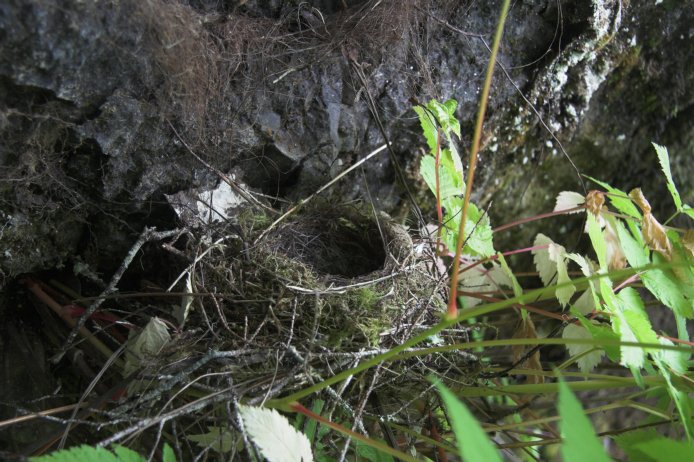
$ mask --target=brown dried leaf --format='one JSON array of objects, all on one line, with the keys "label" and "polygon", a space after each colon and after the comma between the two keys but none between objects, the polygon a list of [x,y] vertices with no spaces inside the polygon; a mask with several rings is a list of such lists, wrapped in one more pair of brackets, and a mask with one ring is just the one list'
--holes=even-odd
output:
[{"label": "brown dried leaf", "polygon": [[594,190],[590,190],[586,196],[585,201],[585,205],[587,209],[597,217],[601,212],[605,202],[604,193],[600,191]]},{"label": "brown dried leaf", "polygon": [[620,241],[614,229],[608,222],[603,232],[606,244],[608,269],[613,270],[618,269],[622,269],[626,267],[627,260],[622,248]]},{"label": "brown dried leaf", "polygon": [[641,209],[644,214],[651,214],[651,207],[648,201],[647,201],[640,188],[635,188],[629,193],[629,197],[637,204],[637,206]]},{"label": "brown dried leaf", "polygon": [[684,235],[681,239],[682,245],[689,255],[694,259],[694,229],[688,229]]},{"label": "brown dried leaf", "polygon": [[[530,315],[527,315],[521,323],[512,338],[538,338],[535,327]],[[531,370],[542,371],[542,367],[540,359],[540,352],[537,350],[522,362],[519,366]],[[522,359],[530,347],[522,345],[516,345],[512,347],[513,360],[514,364]],[[526,383],[535,384],[543,383],[545,378],[541,375],[534,375],[528,374],[526,377]]]},{"label": "brown dried leaf", "polygon": [[642,233],[645,241],[649,248],[660,253],[662,255],[669,260],[671,260],[672,254],[672,244],[667,236],[665,229],[652,215],[651,213],[644,213],[642,221]]}]

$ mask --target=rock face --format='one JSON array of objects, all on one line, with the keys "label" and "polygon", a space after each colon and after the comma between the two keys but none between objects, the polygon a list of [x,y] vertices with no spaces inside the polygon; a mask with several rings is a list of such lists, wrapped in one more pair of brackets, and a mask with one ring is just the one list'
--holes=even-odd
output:
[{"label": "rock face", "polygon": [[[380,119],[402,165],[416,172],[418,151],[424,145],[409,99],[457,98],[464,134],[461,153],[468,144],[480,89],[500,2],[408,1],[198,1],[128,0],[99,2],[27,0],[6,0],[0,6],[0,273],[4,278],[83,260],[103,272],[111,271],[144,225],[173,227],[175,218],[163,196],[193,187],[212,186],[219,178],[190,153],[189,149],[223,172],[233,173],[259,192],[289,200],[304,198],[349,165],[384,142],[375,117]],[[649,143],[652,139],[671,148],[674,175],[686,202],[692,203],[693,89],[687,82],[694,73],[691,59],[694,30],[694,7],[676,2],[625,2],[617,0],[580,1],[516,1],[509,17],[494,83],[476,200],[494,203],[491,212],[496,222],[551,209],[553,197],[562,189],[579,190],[577,175],[562,152],[561,145],[580,171],[626,189],[643,185],[646,194],[666,202]],[[372,197],[379,209],[394,211],[402,197],[387,153],[330,191],[341,198]]]}]

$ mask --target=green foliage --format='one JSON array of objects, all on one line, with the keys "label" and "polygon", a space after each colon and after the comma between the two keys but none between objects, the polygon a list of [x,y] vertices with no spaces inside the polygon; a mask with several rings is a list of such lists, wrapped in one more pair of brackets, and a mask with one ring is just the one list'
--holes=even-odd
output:
[{"label": "green foliage", "polygon": [[[442,104],[432,99],[426,106],[417,106],[413,109],[417,112],[430,153],[422,158],[420,164],[420,174],[435,197],[439,208],[445,211],[440,224],[442,241],[451,252],[455,248],[459,231],[465,185],[463,167],[460,157],[455,147],[453,135],[460,137],[460,125],[454,114],[457,104],[456,100],[449,100]],[[465,225],[468,234],[465,243],[464,252],[475,256],[488,257],[495,254],[492,231],[488,215],[470,202]]]},{"label": "green foliage", "polygon": [[464,404],[449,390],[439,382],[435,382],[444,403],[450,420],[453,431],[456,437],[460,457],[467,462],[501,462],[502,458],[480,425]]},{"label": "green foliage", "polygon": [[[30,458],[30,462],[145,462],[148,460],[136,452],[122,446],[115,445],[112,451],[104,448],[85,445],[79,446],[54,452],[43,456]],[[175,456],[170,446],[165,444],[163,450],[163,462],[175,462]]]},{"label": "green foliage", "polygon": [[561,420],[560,426],[563,443],[561,451],[564,462],[582,462],[588,460],[592,462],[610,461],[597,437],[590,421],[585,415],[579,402],[565,382],[560,381],[558,409]]}]

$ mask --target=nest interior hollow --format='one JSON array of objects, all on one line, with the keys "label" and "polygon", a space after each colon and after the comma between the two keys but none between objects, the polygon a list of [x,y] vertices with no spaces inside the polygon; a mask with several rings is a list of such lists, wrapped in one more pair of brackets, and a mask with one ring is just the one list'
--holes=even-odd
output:
[{"label": "nest interior hollow", "polygon": [[387,230],[373,217],[348,208],[338,207],[311,211],[300,215],[277,230],[272,237],[274,250],[309,266],[319,275],[355,278],[381,270],[385,268],[388,245]]}]

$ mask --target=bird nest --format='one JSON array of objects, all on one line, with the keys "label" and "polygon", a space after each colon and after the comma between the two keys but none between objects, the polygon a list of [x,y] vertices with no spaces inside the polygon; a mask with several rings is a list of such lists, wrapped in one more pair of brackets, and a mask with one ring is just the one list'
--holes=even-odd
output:
[{"label": "bird nest", "polygon": [[[157,440],[173,432],[185,459],[198,457],[203,451],[224,452],[227,459],[243,448],[236,403],[256,404],[303,390],[390,349],[438,322],[445,309],[442,280],[430,271],[433,265],[416,253],[407,230],[384,215],[357,205],[322,204],[306,206],[279,224],[271,224],[272,217],[248,211],[240,213],[238,225],[226,224],[190,232],[185,248],[175,251],[189,261],[177,284],[183,302],[174,308],[180,327],[156,354],[140,353],[138,364],[127,373],[128,393],[103,416],[98,437],[102,444],[131,442],[139,435],[141,450],[151,450]],[[461,381],[474,380],[477,361],[473,355],[456,351],[408,359],[373,368],[312,395],[334,419],[353,423],[360,432],[387,434],[370,426],[368,416],[388,417],[414,429],[428,419],[417,405],[432,387],[427,378],[433,371],[442,377],[451,374]],[[463,328],[443,332],[435,341],[455,343],[469,340]],[[171,311],[171,305],[158,304],[157,309]]]}]

